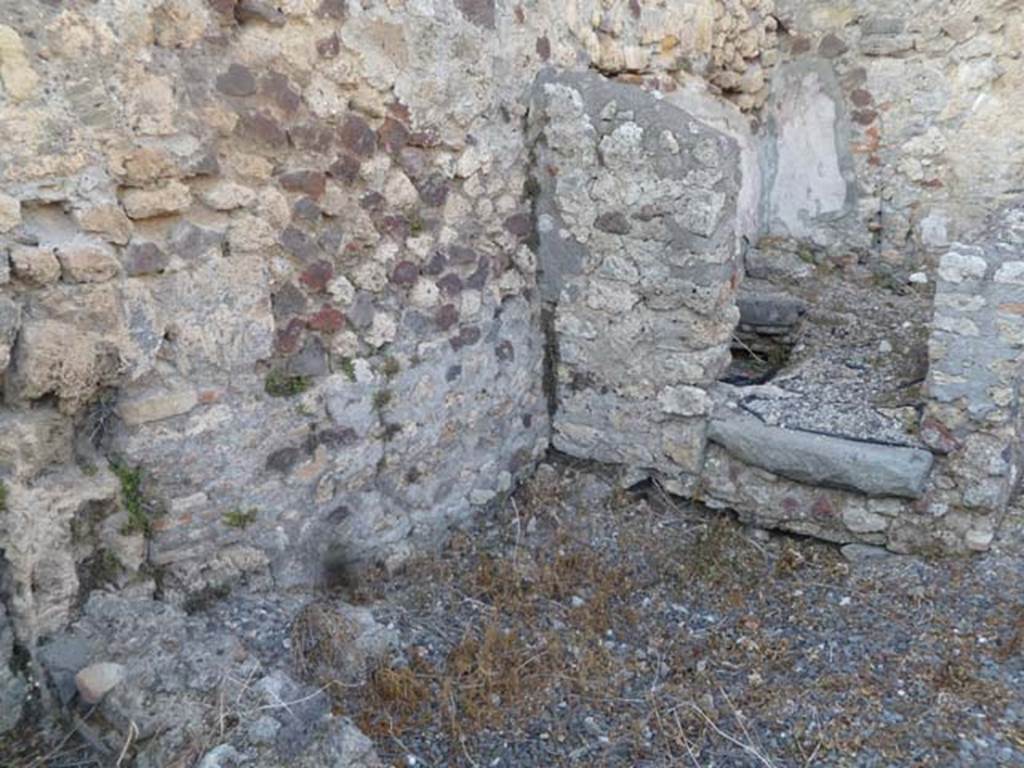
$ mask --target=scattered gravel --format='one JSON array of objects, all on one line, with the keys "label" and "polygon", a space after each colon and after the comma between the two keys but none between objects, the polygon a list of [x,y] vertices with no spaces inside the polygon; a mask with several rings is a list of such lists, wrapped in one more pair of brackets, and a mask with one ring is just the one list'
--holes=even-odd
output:
[{"label": "scattered gravel", "polygon": [[744,399],[743,407],[771,425],[881,443],[918,447],[918,409],[922,403],[920,388],[927,371],[927,343],[931,306],[925,287],[899,292],[882,290],[865,275],[859,281],[850,276],[840,279],[824,275],[801,295],[810,309],[795,335],[795,342],[786,365],[769,380],[780,391],[776,397],[756,395]]},{"label": "scattered gravel", "polygon": [[446,766],[806,766],[1024,766],[1024,556],[1005,550],[974,559],[925,562],[915,558],[851,552],[852,563],[836,548],[819,542],[766,534],[666,498],[653,487],[644,495],[622,494],[598,474],[604,470],[567,463],[542,467],[536,479],[514,496],[496,520],[456,537],[443,557],[412,564],[401,574],[370,586],[379,619],[399,627],[403,651],[364,688],[344,695],[340,702],[393,765]]},{"label": "scattered gravel", "polygon": [[[263,669],[300,677],[291,643],[294,619],[309,601],[364,604],[395,641],[364,684],[321,677],[304,685],[330,692],[308,721],[321,722],[325,711],[371,736],[385,765],[434,767],[620,766],[624,768],[846,766],[1024,766],[1024,510],[1016,510],[992,554],[968,559],[922,560],[867,547],[838,547],[744,527],[729,517],[668,498],[656,487],[621,492],[611,469],[555,458],[486,519],[454,536],[443,554],[409,563],[399,574],[379,574],[342,594],[235,594],[198,610],[195,617],[238,637]],[[229,736],[242,755],[280,736],[281,720],[240,722]],[[77,737],[49,751],[53,759],[13,765],[99,766],[108,764]]]}]

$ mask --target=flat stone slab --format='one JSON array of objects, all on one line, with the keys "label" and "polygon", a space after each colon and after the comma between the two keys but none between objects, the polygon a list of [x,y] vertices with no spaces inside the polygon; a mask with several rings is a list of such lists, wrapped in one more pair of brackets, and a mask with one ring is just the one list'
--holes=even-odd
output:
[{"label": "flat stone slab", "polygon": [[737,304],[740,311],[740,324],[758,328],[762,327],[779,328],[791,328],[797,325],[807,312],[807,304],[801,299],[777,292],[762,294],[744,294],[737,297]]},{"label": "flat stone slab", "polygon": [[769,426],[752,416],[725,413],[710,421],[708,438],[745,462],[792,480],[810,485],[832,487],[860,492],[870,496],[891,496],[916,499],[922,495],[934,458],[929,451],[856,441],[802,431]]}]

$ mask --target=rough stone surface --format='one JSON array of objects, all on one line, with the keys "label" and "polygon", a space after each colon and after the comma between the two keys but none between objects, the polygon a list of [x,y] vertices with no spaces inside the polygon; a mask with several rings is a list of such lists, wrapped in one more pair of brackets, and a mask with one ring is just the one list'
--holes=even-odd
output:
[{"label": "rough stone surface", "polygon": [[28,687],[25,681],[12,667],[13,631],[4,607],[0,604],[0,734],[5,733],[16,726],[21,717],[25,698],[28,692]]},{"label": "rough stone surface", "polygon": [[[819,109],[803,113],[792,128],[795,133],[815,128],[827,151],[814,163],[800,163],[806,174],[826,173],[833,182],[810,196],[820,198],[823,206],[803,206],[814,241],[837,250],[855,248],[865,260],[911,270],[933,263],[948,247],[981,225],[990,212],[1019,191],[1024,141],[1002,127],[1021,120],[1022,101],[1014,97],[1024,79],[1024,59],[1019,54],[1023,8],[1000,0],[981,0],[964,7],[952,2],[892,4],[858,0],[826,4],[813,0],[776,0],[773,14],[788,34],[781,37],[777,51],[787,71],[817,72],[833,84],[818,92]],[[778,103],[796,94],[778,90],[773,78],[772,97]],[[834,153],[826,121],[834,113]]]},{"label": "rough stone surface", "polygon": [[737,244],[736,209],[739,186],[736,143],[680,109],[594,75],[545,75],[535,85],[530,120],[537,151],[534,177],[540,189],[537,206],[541,292],[549,306],[551,343],[555,346],[554,395],[556,402],[553,445],[567,453],[659,472],[675,479],[682,473],[697,475],[702,462],[706,414],[663,405],[677,387],[706,386],[717,379],[728,359],[728,341],[738,316],[734,301]]},{"label": "rough stone surface", "polygon": [[[0,30],[0,473],[6,499],[0,511],[0,693],[16,712],[23,692],[5,651],[4,626],[31,660],[103,590],[139,597],[155,589],[139,573],[158,572],[163,606],[122,610],[160,613],[233,588],[329,584],[374,562],[393,569],[501,499],[550,447],[627,466],[630,479],[650,478],[768,526],[901,551],[986,549],[1020,480],[1021,215],[1022,115],[1024,8],[1004,0],[892,4],[806,0],[570,0],[353,3],[336,0],[49,3],[8,0]],[[736,446],[731,453],[705,435],[735,334],[749,346],[749,334],[774,338],[793,360],[774,381],[735,400],[770,431],[820,431],[879,456],[937,456],[921,499],[867,496],[919,488],[843,478],[841,489],[792,480],[793,470]],[[908,292],[930,306],[927,320],[912,306],[888,330],[833,302],[831,283],[871,285],[867,313]],[[301,742],[302,727],[263,722],[264,741]],[[744,266],[767,290],[737,299]],[[249,744],[233,743],[209,760],[249,759]],[[345,739],[305,760],[342,761]],[[189,619],[167,613],[168,624],[204,636]],[[914,362],[929,332],[928,370]],[[139,691],[123,684],[101,706]],[[201,719],[199,706],[178,711],[182,720]],[[799,477],[835,483],[832,470]],[[212,661],[196,685],[212,685]]]},{"label": "rough stone surface", "polygon": [[964,540],[970,550],[986,550],[1013,494],[1017,491],[1024,466],[1021,444],[1024,431],[1021,420],[1022,350],[1024,346],[1024,294],[1022,276],[1024,244],[1024,202],[1018,200],[993,214],[971,245],[954,244],[939,263],[931,336],[929,340],[928,404],[922,427],[923,440],[944,459],[932,498],[933,509],[946,515],[953,510],[974,520]]},{"label": "rough stone surface", "polygon": [[707,438],[723,447],[740,460],[786,478],[809,485],[831,487],[860,492],[870,496],[920,497],[923,493],[933,461],[933,455],[929,451],[860,442],[766,425],[754,417],[721,413],[711,420]]}]

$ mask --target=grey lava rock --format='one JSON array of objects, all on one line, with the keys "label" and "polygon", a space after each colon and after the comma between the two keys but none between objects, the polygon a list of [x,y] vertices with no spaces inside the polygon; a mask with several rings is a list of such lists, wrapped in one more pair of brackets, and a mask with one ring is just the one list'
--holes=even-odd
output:
[{"label": "grey lava rock", "polygon": [[737,414],[713,419],[709,426],[708,438],[745,462],[798,482],[857,491],[872,496],[891,496],[916,499],[922,495],[934,458],[929,451],[862,442],[765,425],[756,418]]}]

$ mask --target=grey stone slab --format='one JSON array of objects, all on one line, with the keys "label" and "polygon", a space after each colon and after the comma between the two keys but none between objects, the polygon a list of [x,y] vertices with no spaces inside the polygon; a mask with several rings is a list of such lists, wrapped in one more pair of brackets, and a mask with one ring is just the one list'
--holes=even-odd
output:
[{"label": "grey stone slab", "polygon": [[860,442],[799,431],[767,426],[755,418],[738,414],[717,417],[710,422],[708,437],[741,460],[798,482],[857,491],[872,496],[890,496],[918,499],[923,493],[934,456],[928,451]]},{"label": "grey stone slab", "polygon": [[807,304],[803,300],[781,293],[742,295],[738,297],[737,301],[740,312],[740,322],[745,325],[760,327],[788,327],[795,326],[807,312]]}]

